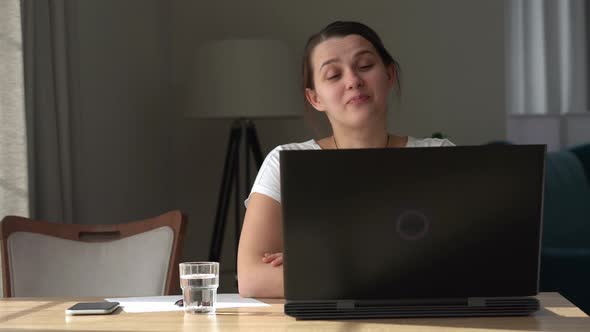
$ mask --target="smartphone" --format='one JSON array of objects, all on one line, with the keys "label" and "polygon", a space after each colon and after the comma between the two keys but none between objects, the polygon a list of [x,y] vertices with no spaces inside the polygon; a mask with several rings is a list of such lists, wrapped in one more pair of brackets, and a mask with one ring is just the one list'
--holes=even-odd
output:
[{"label": "smartphone", "polygon": [[66,309],[65,313],[69,315],[90,315],[105,314],[109,314],[116,310],[119,306],[119,302],[87,302],[83,303],[78,303],[67,309]]}]

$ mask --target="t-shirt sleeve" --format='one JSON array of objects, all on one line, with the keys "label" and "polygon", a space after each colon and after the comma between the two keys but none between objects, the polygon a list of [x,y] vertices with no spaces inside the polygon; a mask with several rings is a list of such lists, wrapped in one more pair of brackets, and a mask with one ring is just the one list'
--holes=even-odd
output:
[{"label": "t-shirt sleeve", "polygon": [[423,139],[419,139],[414,141],[413,147],[445,147],[454,146],[456,145],[447,139],[431,138],[425,138]]},{"label": "t-shirt sleeve", "polygon": [[257,175],[248,198],[244,202],[247,209],[248,203],[251,196],[254,192],[266,195],[274,199],[278,202],[281,203],[280,188],[280,169],[279,148],[277,147],[270,152],[265,159]]},{"label": "t-shirt sleeve", "polygon": [[442,143],[439,145],[443,147],[448,146],[454,146],[456,145],[447,139],[442,139],[440,143]]}]

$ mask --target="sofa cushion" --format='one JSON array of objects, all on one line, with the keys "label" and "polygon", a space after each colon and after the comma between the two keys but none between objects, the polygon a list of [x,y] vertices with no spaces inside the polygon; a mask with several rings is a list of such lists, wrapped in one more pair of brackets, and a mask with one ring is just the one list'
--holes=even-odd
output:
[{"label": "sofa cushion", "polygon": [[566,151],[547,153],[546,168],[543,225],[543,248],[590,248],[590,185],[580,161],[572,152]]},{"label": "sofa cushion", "polygon": [[579,160],[580,160],[585,173],[590,185],[590,143],[586,143],[588,144],[583,144],[575,146],[570,149],[570,151],[574,153]]}]

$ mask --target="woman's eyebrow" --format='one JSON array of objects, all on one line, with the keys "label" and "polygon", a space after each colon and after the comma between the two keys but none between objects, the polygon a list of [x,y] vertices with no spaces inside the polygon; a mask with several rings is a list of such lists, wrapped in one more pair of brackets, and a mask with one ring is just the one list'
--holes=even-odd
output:
[{"label": "woman's eyebrow", "polygon": [[324,62],[323,62],[319,69],[319,71],[321,71],[323,67],[329,64],[336,63],[336,62],[340,62],[341,60],[337,58],[333,58],[328,60]]},{"label": "woman's eyebrow", "polygon": [[360,56],[365,54],[369,54],[374,56],[374,53],[367,49],[363,49],[365,50],[361,50],[356,53],[355,53],[353,57],[356,58]]}]

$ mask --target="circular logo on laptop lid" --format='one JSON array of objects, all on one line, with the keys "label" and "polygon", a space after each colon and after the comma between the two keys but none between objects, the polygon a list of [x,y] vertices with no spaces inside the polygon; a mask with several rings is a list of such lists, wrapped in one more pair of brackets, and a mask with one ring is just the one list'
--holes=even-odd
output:
[{"label": "circular logo on laptop lid", "polygon": [[430,222],[424,213],[417,210],[405,210],[397,217],[396,224],[396,230],[400,237],[405,240],[414,241],[419,240],[425,237],[429,230]]}]

